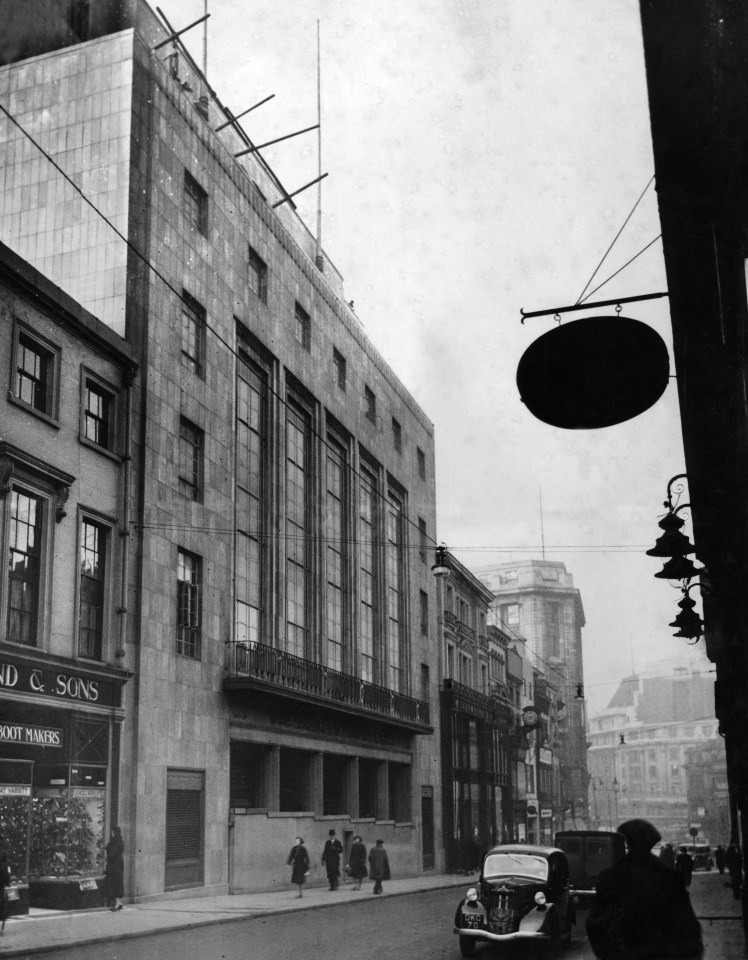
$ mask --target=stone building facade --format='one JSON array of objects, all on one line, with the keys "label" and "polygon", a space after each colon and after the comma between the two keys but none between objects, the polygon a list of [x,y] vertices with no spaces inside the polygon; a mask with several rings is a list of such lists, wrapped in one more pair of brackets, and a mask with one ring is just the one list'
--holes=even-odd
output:
[{"label": "stone building facade", "polygon": [[[126,689],[118,803],[127,845],[127,889],[135,897],[280,888],[288,882],[285,857],[295,836],[302,834],[313,854],[333,827],[347,845],[354,832],[385,839],[396,874],[442,867],[436,826],[440,821],[436,622],[430,561],[435,532],[434,441],[432,424],[367,338],[344,296],[342,278],[296,214],[285,188],[259,155],[235,156],[251,144],[179,43],[155,49],[168,33],[146,2],[56,5],[77,14],[68,32],[15,45],[17,61],[0,68],[0,91],[16,123],[3,119],[5,190],[0,237],[70,291],[132,345],[144,372],[133,393],[133,539],[124,667],[136,674]],[[95,207],[85,203],[61,170],[74,180]]]},{"label": "stone building facade", "polygon": [[0,402],[0,542],[3,560],[0,582],[0,844],[6,850],[14,877],[30,884],[32,905],[49,905],[66,881],[100,874],[109,825],[118,821],[123,730],[133,717],[126,687],[132,676],[126,666],[127,624],[123,601],[127,599],[130,486],[128,413],[138,365],[128,344],[4,245],[0,243],[0,370],[4,379]]},{"label": "stone building facade", "polygon": [[440,705],[442,752],[443,834],[447,870],[469,872],[479,866],[482,852],[492,844],[508,840],[513,834],[512,757],[513,736],[518,725],[519,708],[512,702],[507,676],[507,638],[487,622],[492,593],[451,554],[445,554],[447,573],[438,576],[439,642],[443,665]]}]

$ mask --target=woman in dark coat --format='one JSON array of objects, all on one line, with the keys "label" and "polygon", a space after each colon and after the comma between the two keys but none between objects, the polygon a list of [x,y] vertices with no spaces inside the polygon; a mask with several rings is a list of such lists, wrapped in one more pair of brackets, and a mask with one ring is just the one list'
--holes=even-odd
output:
[{"label": "woman in dark coat", "polygon": [[367,877],[368,873],[366,863],[366,848],[359,835],[353,837],[353,842],[351,848],[349,861],[350,875],[354,882],[353,889],[357,890],[361,889],[362,880]]},{"label": "woman in dark coat", "polygon": [[287,864],[292,866],[292,875],[291,882],[297,885],[299,891],[296,898],[303,898],[302,888],[309,870],[309,858],[308,853],[304,845],[303,838],[297,837],[287,860]]},{"label": "woman in dark coat", "polygon": [[105,884],[107,903],[112,911],[122,910],[122,898],[124,894],[124,845],[121,830],[118,826],[113,826],[111,832],[111,838],[106,848]]}]

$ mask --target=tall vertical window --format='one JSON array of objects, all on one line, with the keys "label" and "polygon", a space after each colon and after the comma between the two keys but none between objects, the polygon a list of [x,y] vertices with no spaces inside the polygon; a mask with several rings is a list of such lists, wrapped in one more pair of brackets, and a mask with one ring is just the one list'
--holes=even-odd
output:
[{"label": "tall vertical window", "polygon": [[15,396],[24,403],[36,410],[49,416],[55,415],[57,353],[43,344],[35,337],[24,331],[19,331],[15,347]]},{"label": "tall vertical window", "polygon": [[15,488],[9,495],[9,590],[7,640],[11,642],[32,646],[37,644],[37,621],[41,568],[42,500]]},{"label": "tall vertical window", "polygon": [[86,377],[84,383],[83,408],[83,435],[85,439],[107,450],[113,449],[114,443],[114,419],[115,403],[113,394],[92,377]]},{"label": "tall vertical window", "polygon": [[311,346],[311,320],[310,316],[298,302],[295,305],[295,337],[305,350],[309,351]]},{"label": "tall vertical window", "polygon": [[404,647],[404,556],[402,503],[394,494],[390,492],[386,507],[386,568],[388,676],[391,689],[398,691],[404,689],[405,679],[402,674]]},{"label": "tall vertical window", "polygon": [[185,169],[184,188],[184,208],[185,220],[188,227],[202,234],[207,236],[208,224],[208,194]]},{"label": "tall vertical window", "polygon": [[267,277],[268,271],[267,264],[251,246],[249,246],[248,268],[249,286],[261,302],[267,303]]},{"label": "tall vertical window", "polygon": [[105,583],[106,531],[103,526],[84,519],[81,530],[80,559],[79,637],[79,656],[93,659],[101,659],[104,621]]},{"label": "tall vertical window", "polygon": [[201,614],[200,591],[201,581],[200,558],[179,548],[178,554],[177,575],[177,653],[187,657],[199,659],[201,654],[200,645]]},{"label": "tall vertical window", "polygon": [[345,607],[344,603],[348,561],[348,544],[346,517],[347,509],[347,460],[345,448],[328,435],[326,463],[326,529],[325,533],[326,569],[326,611],[327,665],[337,670],[343,670],[345,666],[344,631]]},{"label": "tall vertical window", "polygon": [[377,479],[375,475],[362,467],[359,489],[360,578],[359,633],[360,637],[361,676],[364,681],[378,682],[378,663],[375,624],[375,614],[379,586],[378,582],[377,517]]},{"label": "tall vertical window", "polygon": [[265,371],[250,359],[245,351],[240,350],[237,377],[237,458],[236,503],[237,556],[236,565],[236,641],[243,643],[254,643],[260,640],[261,621],[263,608],[263,536],[265,528],[266,507],[267,379]]},{"label": "tall vertical window", "polygon": [[202,374],[206,312],[202,305],[188,294],[183,291],[182,300],[182,336],[181,351],[183,363],[198,374]]},{"label": "tall vertical window", "polygon": [[392,420],[392,429],[393,445],[396,452],[401,454],[402,450],[402,430],[401,425],[398,420],[393,417]]},{"label": "tall vertical window", "polygon": [[420,610],[420,624],[421,634],[424,636],[428,636],[429,630],[429,610],[428,595],[426,591],[420,590],[419,592]]},{"label": "tall vertical window", "polygon": [[427,560],[428,538],[426,521],[422,518],[418,517],[419,541],[419,559],[425,564]]},{"label": "tall vertical window", "polygon": [[189,499],[197,501],[200,497],[201,487],[201,470],[203,450],[203,431],[197,427],[185,418],[180,418],[179,480],[179,488],[181,493]]},{"label": "tall vertical window", "polygon": [[417,461],[419,477],[422,479],[426,479],[426,460],[425,455],[423,450],[417,447]]},{"label": "tall vertical window", "polygon": [[311,554],[309,543],[310,531],[310,511],[309,507],[311,471],[310,450],[311,425],[308,413],[290,400],[287,404],[286,433],[286,603],[287,609],[286,648],[289,653],[304,657],[307,651],[307,635],[309,623],[309,589]]},{"label": "tall vertical window", "polygon": [[376,397],[373,391],[367,386],[364,387],[365,416],[373,423],[376,423],[376,419],[377,415],[376,410]]},{"label": "tall vertical window", "polygon": [[335,348],[333,350],[333,362],[335,370],[336,383],[339,389],[345,392],[347,383],[347,366],[345,357]]}]

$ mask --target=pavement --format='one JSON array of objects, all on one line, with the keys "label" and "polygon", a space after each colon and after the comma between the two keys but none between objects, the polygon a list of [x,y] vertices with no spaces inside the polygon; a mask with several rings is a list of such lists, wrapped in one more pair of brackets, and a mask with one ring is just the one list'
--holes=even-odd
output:
[{"label": "pavement", "polygon": [[[102,943],[213,924],[242,921],[265,916],[327,907],[374,898],[372,881],[365,881],[361,891],[355,891],[350,881],[341,884],[336,892],[329,891],[327,886],[305,887],[303,897],[299,899],[295,885],[283,891],[126,903],[121,911],[113,912],[106,908],[77,911],[59,911],[31,909],[29,915],[9,918],[0,941],[0,958],[41,954],[84,944]],[[384,883],[383,898],[455,887],[455,906],[461,894],[476,880],[477,875],[422,874],[412,877],[393,879]]]},{"label": "pavement", "polygon": [[[306,888],[302,899],[297,898],[296,889],[260,893],[127,903],[122,910],[114,913],[106,908],[70,912],[32,909],[28,916],[10,918],[0,941],[0,957],[32,956],[84,944],[102,943],[213,924],[234,922],[281,913],[289,913],[326,907],[373,898],[373,884],[368,880],[361,891],[356,891],[350,882],[342,884],[337,891],[331,892],[324,886]],[[728,877],[712,872],[694,874],[690,892],[695,911],[702,924],[705,947],[704,960],[737,960],[748,956],[742,928],[739,904],[725,884]],[[454,887],[456,898],[475,881],[476,876],[426,874],[387,881],[382,897],[392,897]]]}]

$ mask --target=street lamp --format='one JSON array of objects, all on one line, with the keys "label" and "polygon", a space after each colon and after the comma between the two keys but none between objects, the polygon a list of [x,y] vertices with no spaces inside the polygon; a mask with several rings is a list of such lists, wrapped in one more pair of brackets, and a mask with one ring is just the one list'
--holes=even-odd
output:
[{"label": "street lamp", "polygon": [[618,799],[619,783],[616,777],[614,775],[613,782],[614,799],[615,819],[617,825],[619,818],[618,805]]},{"label": "street lamp", "polygon": [[440,577],[449,575],[450,571],[447,555],[447,546],[443,543],[436,547],[435,556],[435,562],[431,568],[432,574],[436,577]]}]

